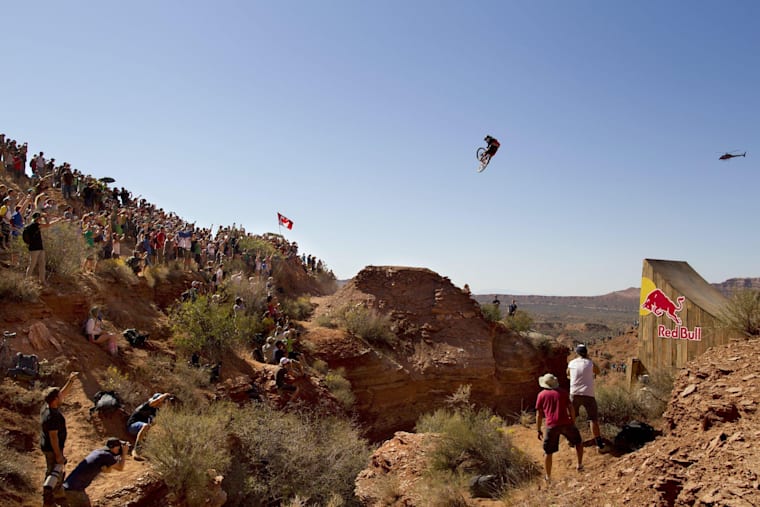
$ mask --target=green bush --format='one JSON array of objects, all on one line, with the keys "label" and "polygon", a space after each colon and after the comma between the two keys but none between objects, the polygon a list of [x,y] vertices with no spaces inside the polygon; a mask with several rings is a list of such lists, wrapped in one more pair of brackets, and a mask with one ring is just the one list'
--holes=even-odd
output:
[{"label": "green bush", "polygon": [[262,330],[261,321],[257,316],[242,314],[233,317],[232,304],[225,302],[219,302],[205,295],[200,295],[196,300],[179,303],[172,308],[170,315],[174,337],[174,342],[178,349],[188,356],[194,352],[200,352],[215,362],[238,345],[246,342],[247,338]]},{"label": "green bush", "polygon": [[367,444],[349,422],[330,416],[305,413],[287,413],[277,412],[264,405],[251,405],[237,412],[231,430],[235,440],[236,460],[240,465],[229,478],[230,491],[236,491],[235,497],[229,500],[229,505],[282,504],[297,497],[308,498],[309,505],[325,505],[339,497],[348,505],[357,505],[353,494],[355,477],[366,465],[369,455]]},{"label": "green bush", "polygon": [[431,466],[435,471],[462,472],[480,474],[493,474],[499,476],[505,488],[519,484],[533,478],[538,472],[538,468],[524,453],[512,445],[510,437],[502,431],[502,420],[494,415],[489,409],[478,410],[461,405],[459,409],[439,409],[431,414],[426,414],[420,417],[415,428],[417,432],[439,433],[442,437],[431,454]]},{"label": "green bush", "polygon": [[314,306],[311,302],[309,297],[305,296],[295,299],[286,299],[281,302],[281,311],[292,320],[306,320],[312,313]]},{"label": "green bush", "polygon": [[495,305],[491,303],[485,303],[480,305],[482,313],[486,320],[493,322],[497,322],[501,320],[501,312],[499,306]]},{"label": "green bush", "polygon": [[40,287],[36,279],[26,278],[24,274],[9,270],[4,270],[3,274],[0,278],[0,300],[18,302],[30,302],[39,300],[40,291]]},{"label": "green bush", "polygon": [[152,393],[148,393],[142,385],[134,380],[129,373],[120,371],[116,366],[112,365],[107,368],[104,381],[102,386],[102,390],[107,391],[115,391],[127,407],[134,408],[145,401]]},{"label": "green bush", "polygon": [[227,441],[233,411],[227,404],[217,404],[204,409],[193,406],[182,408],[165,406],[159,410],[157,417],[146,437],[144,451],[153,466],[162,476],[169,489],[185,505],[204,505],[206,497],[208,480],[207,470],[212,468],[224,475],[229,469],[232,461]]},{"label": "green bush", "polygon": [[623,380],[605,384],[597,384],[595,391],[595,396],[598,406],[599,420],[600,424],[610,424],[621,428],[627,423],[632,420],[637,420],[646,419],[646,409],[635,395],[625,386]]},{"label": "green bush", "polygon": [[133,285],[138,283],[138,278],[130,267],[126,265],[123,259],[119,258],[120,259],[107,259],[100,261],[97,265],[96,271],[99,276],[107,277],[113,282],[123,285]]},{"label": "green bush", "polygon": [[328,372],[325,378],[325,382],[328,388],[333,395],[346,409],[350,409],[354,404],[356,400],[354,393],[353,393],[350,381],[345,378],[345,368],[339,368],[339,369]]},{"label": "green bush", "polygon": [[639,384],[636,394],[639,404],[648,420],[655,420],[661,417],[664,412],[667,408],[672,393],[674,380],[672,372],[668,370],[658,370],[648,375],[649,377],[647,384]]},{"label": "green bush", "polygon": [[513,316],[507,316],[503,321],[506,327],[511,330],[519,333],[529,331],[533,325],[533,320],[527,312],[518,309]]},{"label": "green bush", "polygon": [[721,324],[729,329],[748,337],[755,337],[760,336],[760,291],[754,290],[742,290],[733,294],[728,305],[724,308],[719,317]]},{"label": "green bush", "polygon": [[257,254],[261,257],[267,257],[278,252],[271,242],[259,237],[253,236],[244,236],[239,239],[238,244],[241,251],[247,250],[251,257],[255,258]]},{"label": "green bush", "polygon": [[59,222],[43,230],[42,233],[46,259],[46,265],[48,270],[65,278],[70,277],[81,272],[81,265],[89,253],[86,243],[76,224],[68,222]]},{"label": "green bush", "polygon": [[327,328],[334,329],[338,328],[339,326],[337,319],[333,314],[329,313],[324,313],[316,317],[315,322],[318,326]]},{"label": "green bush", "polygon": [[396,336],[391,329],[391,322],[389,316],[380,314],[376,310],[359,305],[347,309],[343,315],[343,321],[347,332],[363,339],[370,343],[377,344],[393,344],[396,340]]}]

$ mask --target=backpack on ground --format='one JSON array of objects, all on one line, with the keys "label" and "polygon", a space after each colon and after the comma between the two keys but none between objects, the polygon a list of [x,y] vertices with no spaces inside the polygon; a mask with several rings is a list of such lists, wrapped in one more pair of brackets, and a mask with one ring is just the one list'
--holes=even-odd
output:
[{"label": "backpack on ground", "polygon": [[140,348],[145,346],[145,343],[149,337],[149,333],[139,333],[135,328],[130,328],[125,330],[124,330],[122,334],[126,340],[130,343],[131,346]]},{"label": "backpack on ground", "polygon": [[614,443],[617,450],[624,452],[631,452],[640,448],[648,442],[653,441],[656,436],[656,431],[652,426],[646,423],[633,420],[624,425],[621,431],[615,436]]},{"label": "backpack on ground", "polygon": [[39,363],[37,355],[32,354],[28,355],[17,352],[15,359],[15,367],[8,370],[8,374],[14,379],[29,380],[29,381],[37,379],[39,375]]},{"label": "backpack on ground", "polygon": [[110,413],[122,407],[122,403],[119,397],[115,391],[98,391],[93,397],[94,406],[90,408],[90,415],[97,411],[103,413]]}]

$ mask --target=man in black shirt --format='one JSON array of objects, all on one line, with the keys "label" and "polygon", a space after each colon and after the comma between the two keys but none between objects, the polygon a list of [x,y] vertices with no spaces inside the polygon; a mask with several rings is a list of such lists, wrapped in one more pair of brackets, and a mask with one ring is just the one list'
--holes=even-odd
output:
[{"label": "man in black shirt", "polygon": [[150,428],[160,406],[169,398],[173,396],[171,393],[155,393],[149,400],[136,408],[127,421],[127,428],[129,433],[136,436],[135,446],[132,452],[132,458],[139,461],[142,460],[140,445],[147,432]]},{"label": "man in black shirt", "polygon": [[[70,389],[72,381],[77,377],[78,372],[72,372],[62,388],[52,387],[45,390],[45,403],[40,412],[41,431],[40,438],[40,446],[46,460],[46,470],[45,477],[49,476],[57,465],[65,466],[66,460],[64,453],[64,448],[67,436],[66,422],[64,417],[59,410],[60,404]],[[54,489],[43,489],[43,506],[53,505],[53,496],[60,491],[60,482]]]},{"label": "man in black shirt", "polygon": [[45,285],[45,278],[46,272],[45,267],[46,263],[41,231],[42,228],[46,228],[61,220],[60,217],[49,222],[40,222],[41,215],[38,211],[32,214],[32,223],[27,226],[23,233],[24,240],[27,244],[30,255],[30,263],[26,273],[27,278],[33,274],[36,269],[38,272],[39,280],[42,285]]}]

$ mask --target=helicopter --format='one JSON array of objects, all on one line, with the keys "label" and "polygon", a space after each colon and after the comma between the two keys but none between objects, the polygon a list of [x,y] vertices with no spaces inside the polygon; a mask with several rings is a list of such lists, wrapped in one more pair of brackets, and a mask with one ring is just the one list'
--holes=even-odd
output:
[{"label": "helicopter", "polygon": [[746,152],[742,153],[743,154],[733,153],[729,153],[727,152],[725,153],[719,157],[719,160],[728,160],[732,158],[739,157],[746,157]]}]

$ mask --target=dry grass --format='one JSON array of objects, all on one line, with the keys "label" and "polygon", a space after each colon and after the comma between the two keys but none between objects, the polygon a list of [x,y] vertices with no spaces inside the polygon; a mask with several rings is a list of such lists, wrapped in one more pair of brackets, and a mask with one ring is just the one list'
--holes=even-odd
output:
[{"label": "dry grass", "polygon": [[0,277],[0,301],[25,302],[32,302],[38,300],[41,291],[41,287],[35,280],[28,278],[22,273],[4,269],[2,277]]}]

